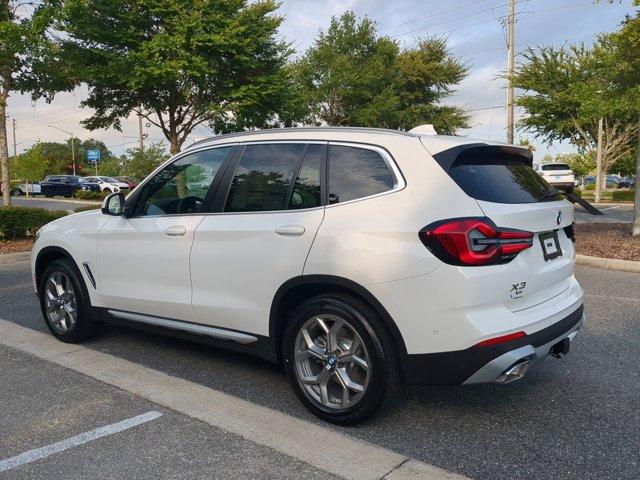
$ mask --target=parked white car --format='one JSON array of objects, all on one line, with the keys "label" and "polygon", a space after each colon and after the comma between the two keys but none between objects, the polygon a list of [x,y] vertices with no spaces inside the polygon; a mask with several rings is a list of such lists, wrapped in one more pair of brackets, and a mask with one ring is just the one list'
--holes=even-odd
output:
[{"label": "parked white car", "polygon": [[89,183],[98,184],[101,191],[109,191],[113,193],[116,193],[121,191],[125,192],[129,192],[129,185],[116,179],[111,177],[101,176],[84,176],[84,181]]},{"label": "parked white car", "polygon": [[463,138],[360,128],[294,128],[223,135],[194,144],[157,169],[126,200],[122,192],[106,197],[102,209],[67,216],[46,225],[38,232],[31,259],[34,284],[48,328],[62,342],[79,342],[97,333],[101,321],[116,322],[160,330],[283,363],[296,395],[317,417],[339,424],[352,424],[366,419],[392,398],[399,383],[446,384],[506,383],[522,377],[533,361],[548,355],[563,356],[584,322],[582,289],[574,277],[574,208],[531,169],[531,153],[525,148]]},{"label": "parked white car", "polygon": [[546,163],[542,164],[538,164],[534,165],[534,169],[551,185],[556,188],[564,191],[568,193],[572,193],[575,185],[575,178],[574,173],[569,165],[565,163]]},{"label": "parked white car", "polygon": [[30,182],[28,183],[24,183],[16,184],[11,190],[11,194],[15,196],[22,196],[27,194],[32,195],[40,195],[41,191],[40,182]]}]

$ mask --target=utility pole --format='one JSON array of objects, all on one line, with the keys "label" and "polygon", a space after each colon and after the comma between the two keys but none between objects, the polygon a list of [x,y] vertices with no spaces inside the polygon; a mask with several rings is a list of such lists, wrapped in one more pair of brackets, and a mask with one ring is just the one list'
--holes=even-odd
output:
[{"label": "utility pole", "polygon": [[515,64],[514,58],[515,56],[515,0],[509,0],[508,25],[508,63],[507,67],[508,73],[507,98],[507,144],[514,144],[514,107],[515,101],[513,79]]},{"label": "utility pole", "polygon": [[599,203],[601,199],[602,181],[601,183],[602,169],[602,151],[603,129],[603,118],[601,117],[598,123],[598,133],[597,152],[597,156],[596,163],[597,161],[596,178],[595,203]]},{"label": "utility pole", "polygon": [[144,153],[144,146],[143,127],[142,116],[140,111],[138,111],[138,117],[139,137],[139,148],[142,154],[143,151]]}]

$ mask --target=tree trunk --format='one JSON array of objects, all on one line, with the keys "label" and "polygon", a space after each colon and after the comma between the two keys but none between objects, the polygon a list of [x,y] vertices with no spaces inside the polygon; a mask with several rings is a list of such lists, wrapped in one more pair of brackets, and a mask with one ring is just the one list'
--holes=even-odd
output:
[{"label": "tree trunk", "polygon": [[[640,188],[637,183],[640,179],[640,127],[638,130],[638,143],[637,147],[636,170],[636,182],[635,186],[634,207],[634,220],[633,224],[632,233],[635,236],[640,236]],[[640,117],[638,120],[640,125]]]},{"label": "tree trunk", "polygon": [[5,92],[0,95],[0,159],[1,181],[1,188],[4,206],[10,206],[11,202],[10,195],[10,183],[8,146],[7,141],[6,116],[6,100],[8,95]]}]

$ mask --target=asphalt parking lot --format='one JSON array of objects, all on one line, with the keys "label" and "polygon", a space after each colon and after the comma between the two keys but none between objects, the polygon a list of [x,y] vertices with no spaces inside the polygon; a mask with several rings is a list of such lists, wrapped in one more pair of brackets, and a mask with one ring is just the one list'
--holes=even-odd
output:
[{"label": "asphalt parking lot", "polygon": [[633,204],[610,204],[596,204],[595,206],[601,211],[603,215],[592,215],[579,205],[576,203],[575,214],[576,223],[628,223],[633,221]]},{"label": "asphalt parking lot", "polygon": [[37,208],[44,208],[50,210],[66,210],[72,212],[76,208],[94,205],[97,207],[100,205],[96,202],[91,203],[69,199],[65,199],[61,197],[49,198],[45,198],[41,196],[31,196],[29,197],[22,196],[18,197],[12,197],[11,201],[13,205],[17,206]]},{"label": "asphalt parking lot", "polygon": [[[101,352],[207,387],[308,422],[310,426],[330,429],[474,479],[636,479],[640,470],[640,352],[640,275],[578,267],[577,275],[585,290],[585,307],[590,319],[564,360],[550,359],[533,367],[523,380],[506,386],[488,385],[469,387],[412,387],[394,408],[364,425],[343,429],[323,424],[308,413],[295,399],[280,368],[256,359],[163,336],[115,326],[105,326],[101,336],[84,345],[92,351]],[[0,348],[0,392],[2,436],[0,440],[0,461],[38,447],[152,411],[163,415],[140,425],[2,473],[7,478],[283,478],[332,478],[324,471],[85,376],[12,349]],[[0,265],[0,318],[40,332],[46,332],[31,285],[27,262]],[[294,440],[321,450],[311,436]]]}]

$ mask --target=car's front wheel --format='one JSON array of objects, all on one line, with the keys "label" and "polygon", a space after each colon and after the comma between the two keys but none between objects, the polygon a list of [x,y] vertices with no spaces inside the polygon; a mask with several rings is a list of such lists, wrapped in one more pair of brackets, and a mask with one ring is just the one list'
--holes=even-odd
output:
[{"label": "car's front wheel", "polygon": [[316,297],[306,301],[297,309],[286,329],[283,344],[283,354],[286,371],[295,392],[308,409],[321,419],[335,424],[350,425],[366,420],[385,404],[391,401],[399,385],[400,379],[397,355],[392,341],[381,320],[374,310],[355,297],[339,294],[330,294]]},{"label": "car's front wheel", "polygon": [[47,266],[41,276],[38,290],[42,312],[46,323],[52,334],[61,341],[72,343],[80,342],[89,338],[96,334],[100,324],[92,320],[90,303],[84,282],[75,266],[68,259],[57,259]]}]

